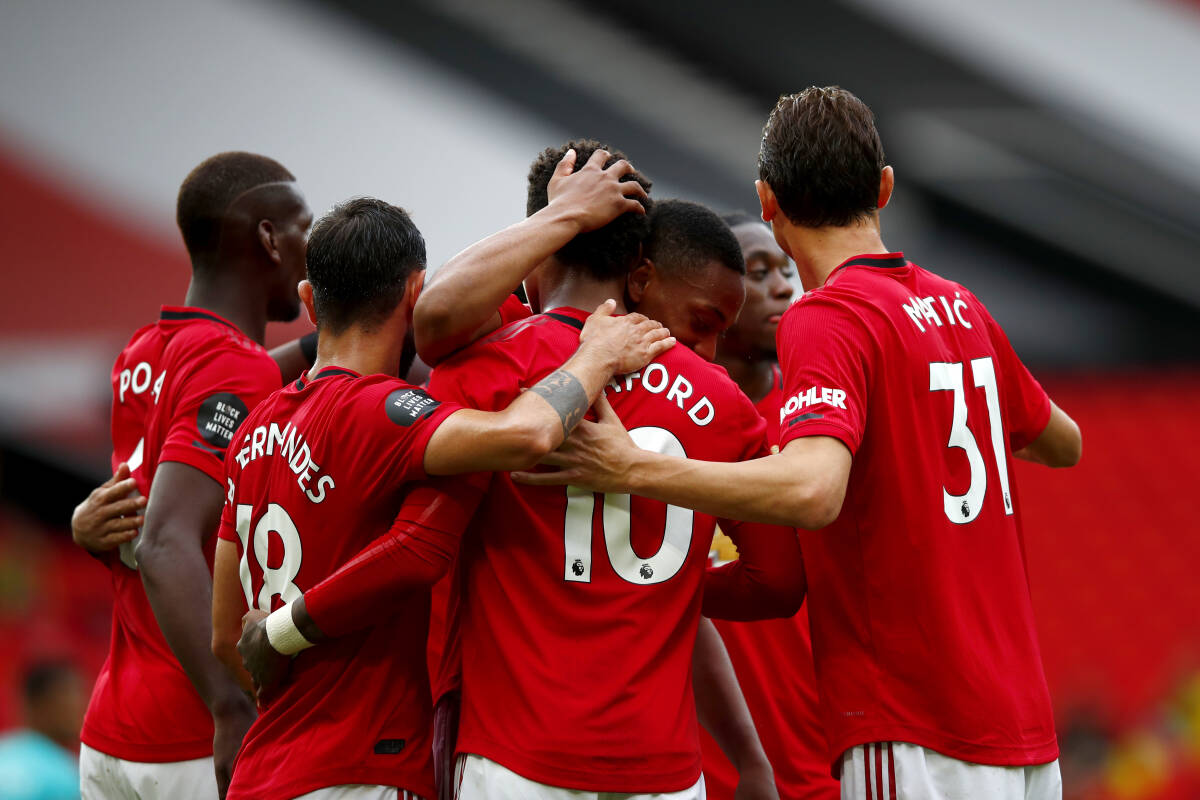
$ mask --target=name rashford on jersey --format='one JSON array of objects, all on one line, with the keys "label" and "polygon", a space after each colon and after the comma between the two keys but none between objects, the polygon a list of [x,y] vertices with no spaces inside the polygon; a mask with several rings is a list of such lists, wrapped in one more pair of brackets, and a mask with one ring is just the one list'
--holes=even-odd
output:
[{"label": "name rashford on jersey", "polygon": [[[678,791],[697,783],[701,767],[690,664],[706,580],[705,567],[715,519],[638,497],[603,495],[569,488],[516,486],[505,473],[495,475],[463,541],[456,584],[462,602],[452,602],[452,636],[450,669],[461,663],[463,695],[458,751],[480,755],[539,783],[575,789],[640,793]],[[766,452],[765,424],[725,372],[677,346],[637,373],[613,378],[605,394],[640,447],[723,462],[753,458]],[[558,365],[576,348],[585,311],[562,308],[508,325],[435,370],[430,387],[435,395],[487,410],[500,408]],[[773,532],[754,532],[745,547],[771,546]],[[759,564],[782,558],[760,552],[750,562]],[[446,690],[456,681],[443,675],[439,688]],[[734,538],[744,526],[729,522]],[[795,549],[794,532],[783,534]]]}]

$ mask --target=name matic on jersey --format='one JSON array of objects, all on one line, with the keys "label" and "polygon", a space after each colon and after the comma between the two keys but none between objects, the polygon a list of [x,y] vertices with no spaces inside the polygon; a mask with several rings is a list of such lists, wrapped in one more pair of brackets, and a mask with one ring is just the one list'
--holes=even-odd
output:
[{"label": "name matic on jersey", "polygon": [[935,299],[940,301],[945,318],[950,326],[960,325],[969,330],[974,326],[963,316],[963,312],[970,310],[969,306],[961,297],[961,292],[955,292],[955,299],[951,302],[944,296],[928,296],[923,298],[911,297],[907,303],[902,304],[902,308],[920,331],[924,334],[927,324],[931,327],[944,327],[942,317],[938,314]]}]

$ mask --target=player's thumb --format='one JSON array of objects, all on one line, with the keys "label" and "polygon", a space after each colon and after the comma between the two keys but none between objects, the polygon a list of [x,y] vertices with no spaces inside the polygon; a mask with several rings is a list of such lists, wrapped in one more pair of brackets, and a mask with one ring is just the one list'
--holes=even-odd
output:
[{"label": "player's thumb", "polygon": [[594,405],[598,422],[605,422],[617,424],[621,424],[621,420],[612,407],[607,398],[606,394],[602,392]]},{"label": "player's thumb", "polygon": [[594,313],[595,315],[604,316],[610,316],[614,313],[616,306],[616,301],[610,298],[601,303],[596,309]]},{"label": "player's thumb", "polygon": [[118,465],[117,469],[110,479],[103,484],[105,486],[111,486],[121,481],[127,479],[131,473],[127,462],[123,462]]},{"label": "player's thumb", "polygon": [[572,174],[576,161],[577,155],[574,149],[570,147],[558,164],[555,169],[555,177],[564,177]]}]

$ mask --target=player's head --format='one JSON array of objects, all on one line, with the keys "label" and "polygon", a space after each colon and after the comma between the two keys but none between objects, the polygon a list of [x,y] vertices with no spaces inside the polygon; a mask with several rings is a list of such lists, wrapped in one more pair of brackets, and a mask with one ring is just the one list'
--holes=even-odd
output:
[{"label": "player's head", "polygon": [[719,347],[723,355],[750,360],[776,359],[776,335],[780,319],[791,303],[794,290],[791,281],[794,274],[793,264],[776,242],[769,227],[759,219],[742,212],[735,212],[721,217],[730,227],[739,244],[746,266],[745,284],[746,298],[737,320],[722,337]]},{"label": "player's head", "polygon": [[192,170],[181,185],[177,201],[177,221],[197,278],[234,285],[230,278],[235,275],[239,292],[249,285],[261,288],[269,320],[290,321],[300,313],[295,284],[303,278],[305,242],[313,216],[290,171],[271,158],[246,152],[224,152],[208,158]]},{"label": "player's head", "polygon": [[322,334],[339,335],[351,327],[367,332],[375,332],[400,314],[406,328],[422,282],[426,261],[425,241],[409,215],[402,209],[377,199],[364,197],[352,199],[336,206],[316,222],[309,238],[307,253],[307,280],[301,284],[301,297]]},{"label": "player's head", "polygon": [[[556,253],[558,265],[596,281],[623,279],[640,258],[642,246],[650,230],[648,215],[627,212],[601,228],[578,235]],[[603,166],[607,167],[626,157],[623,153],[598,141],[588,139],[570,141],[558,147],[548,148],[540,153],[530,167],[527,189],[527,215],[532,215],[548,205],[548,186],[556,168],[570,148],[576,150],[575,171],[581,169],[596,151],[602,149],[611,154]],[[621,178],[622,182],[637,180],[648,193],[651,188],[651,181],[635,170]],[[536,280],[526,282],[531,302],[536,305]],[[648,212],[653,208],[649,197],[641,201]]]},{"label": "player's head", "polygon": [[811,87],[799,93],[780,97],[763,130],[758,160],[759,192],[764,217],[777,226],[779,212],[793,225],[808,228],[840,227],[877,222],[877,210],[887,203],[892,184],[891,168],[885,166],[883,149],[871,110],[853,94],[838,87]]},{"label": "player's head", "polygon": [[63,746],[72,749],[76,747],[87,701],[79,671],[72,662],[62,660],[48,660],[31,664],[25,671],[22,684],[25,718],[28,726]]},{"label": "player's head", "polygon": [[737,239],[727,224],[714,212],[700,204],[679,200],[665,200],[656,204],[651,214],[651,231],[642,261],[630,274],[626,289],[631,306],[667,327],[680,343],[692,349],[708,361],[714,359],[718,338],[734,321],[746,295],[743,280],[745,264]]}]

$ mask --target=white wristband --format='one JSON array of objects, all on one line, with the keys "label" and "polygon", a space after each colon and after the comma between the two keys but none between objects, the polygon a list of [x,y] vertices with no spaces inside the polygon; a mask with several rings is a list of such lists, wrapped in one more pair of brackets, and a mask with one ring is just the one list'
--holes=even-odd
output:
[{"label": "white wristband", "polygon": [[292,616],[292,602],[285,605],[268,615],[265,622],[266,633],[269,642],[276,651],[284,655],[292,655],[313,645],[303,635],[294,622]]}]

